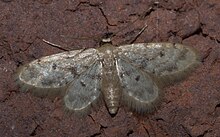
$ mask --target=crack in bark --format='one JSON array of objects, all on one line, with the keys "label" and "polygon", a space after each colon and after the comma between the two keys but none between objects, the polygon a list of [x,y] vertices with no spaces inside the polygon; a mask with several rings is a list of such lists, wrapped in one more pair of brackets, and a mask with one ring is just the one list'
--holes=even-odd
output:
[{"label": "crack in bark", "polygon": [[148,136],[151,137],[149,132],[147,128],[144,126],[143,127],[145,130]]},{"label": "crack in bark", "polygon": [[0,100],[0,102],[4,103],[5,102],[9,100],[13,97],[14,93],[15,95],[17,91],[15,90],[11,90],[7,91],[4,97],[4,99]]},{"label": "crack in bark", "polygon": [[101,135],[101,132],[97,132],[99,133],[96,133],[90,136],[91,137],[96,137]]},{"label": "crack in bark", "polygon": [[[28,42],[20,41],[15,41],[18,42],[23,42],[27,44],[28,46],[24,49],[20,49],[19,47],[19,51],[15,52],[13,52],[14,54],[22,52],[26,52],[32,45],[37,39],[39,39],[37,36],[32,42]],[[11,49],[12,49],[12,48],[11,47]]]},{"label": "crack in bark", "polygon": [[207,37],[208,35],[204,33],[203,34],[203,29],[202,28],[203,24],[201,23],[200,22],[200,26],[195,30],[189,34],[183,37],[182,36],[182,40],[184,40],[192,36],[201,34],[202,36]]},{"label": "crack in bark", "polygon": [[89,137],[96,137],[102,135],[100,134],[104,134],[104,129],[109,128],[107,126],[103,126],[103,125],[97,122],[96,121],[91,114],[89,115],[88,115],[92,120],[92,121],[100,126],[99,132],[95,133]]},{"label": "crack in bark", "polygon": [[190,133],[186,127],[184,125],[180,124],[180,125],[185,132],[189,137],[192,137],[191,133]]},{"label": "crack in bark", "polygon": [[209,48],[203,56],[202,59],[202,63],[206,62],[205,61],[210,55],[213,49],[211,48]]},{"label": "crack in bark", "polygon": [[36,131],[40,126],[41,125],[37,125],[34,129],[29,135],[32,136],[36,136],[37,134],[36,135]]},{"label": "crack in bark", "polygon": [[[78,10],[81,5],[88,5],[92,7],[98,7],[99,10],[105,19],[106,22],[108,26],[118,26],[115,24],[111,24],[108,19],[104,11],[100,6],[100,4],[93,4],[87,1],[85,2],[81,2],[77,5],[75,9],[68,9],[64,10],[67,11],[74,12]],[[134,23],[139,19],[140,19],[144,18],[148,16],[154,11],[155,11],[154,7],[158,5],[154,3],[153,6],[152,6],[149,8],[136,19],[132,22],[128,24],[128,25],[116,32],[109,37],[114,37],[117,33],[125,29],[129,26],[130,26]],[[135,42],[138,37],[143,33],[142,29],[138,34],[132,41],[131,39],[129,43],[131,43]],[[133,14],[128,15],[131,16],[135,14]]]},{"label": "crack in bark", "polygon": [[[153,127],[153,125],[152,125],[150,120],[148,116],[149,125],[152,131],[153,137],[156,137],[157,135]],[[148,129],[146,128],[144,123],[141,123],[141,124],[149,137],[151,137],[151,135]]]},{"label": "crack in bark", "polygon": [[87,5],[93,7],[98,7],[99,10],[105,19],[107,24],[110,26],[118,26],[115,24],[111,24],[108,19],[104,11],[100,6],[100,4],[93,4],[88,1],[84,1],[86,2],[81,2],[77,5],[75,9],[68,9],[64,10],[67,11],[74,12],[78,10],[81,5]]},{"label": "crack in bark", "polygon": [[208,130],[205,130],[202,134],[197,136],[198,137],[204,137],[208,132]]},{"label": "crack in bark", "polygon": [[128,137],[134,133],[135,132],[131,129],[130,129],[127,134]]},{"label": "crack in bark", "polygon": [[[186,39],[194,35],[198,35],[201,34],[202,36],[210,38],[212,40],[216,40],[216,38],[209,36],[209,34],[204,33],[202,28],[207,24],[204,24],[202,23],[200,18],[201,14],[198,9],[198,6],[194,6],[196,5],[190,2],[189,3],[193,8],[194,9],[191,9],[196,11],[198,15],[198,19],[200,23],[200,26],[193,32],[183,37],[182,36],[182,40]],[[177,13],[181,13],[186,11],[180,11],[180,9],[184,7],[186,4],[186,0],[183,5],[184,6],[182,6],[177,9],[170,9],[159,5],[159,4],[158,2],[156,10],[157,9],[162,8],[167,10],[170,11],[175,11]],[[172,30],[170,31],[175,33],[172,33],[170,34],[174,34],[178,32],[178,31],[176,32],[172,31]],[[220,41],[218,40],[217,40],[218,42]],[[188,12],[190,12],[189,10]],[[175,34],[174,36],[176,36]]]},{"label": "crack in bark", "polygon": [[84,2],[79,2],[75,8],[73,9],[67,9],[64,11],[75,12],[79,9],[80,6],[86,4],[90,4],[90,2],[86,1],[82,1]]},{"label": "crack in bark", "polygon": [[[212,40],[217,40],[213,37],[209,36],[209,34],[204,33],[202,28],[206,25],[207,24],[205,24],[201,22],[201,13],[199,9],[197,8],[199,8],[198,3],[197,5],[195,0],[195,4],[194,4],[190,2],[188,3],[194,8],[192,9],[196,11],[198,15],[198,19],[200,23],[200,27],[195,31],[195,34],[191,34],[191,35],[185,38],[182,39],[185,39],[196,34],[201,34],[202,36],[210,38]],[[201,8],[201,5],[200,6]]]},{"label": "crack in bark", "polygon": [[108,19],[105,13],[104,14],[104,10],[100,7],[98,5],[98,8],[102,14],[105,19],[107,24],[110,26],[118,26],[115,24],[111,24]]}]

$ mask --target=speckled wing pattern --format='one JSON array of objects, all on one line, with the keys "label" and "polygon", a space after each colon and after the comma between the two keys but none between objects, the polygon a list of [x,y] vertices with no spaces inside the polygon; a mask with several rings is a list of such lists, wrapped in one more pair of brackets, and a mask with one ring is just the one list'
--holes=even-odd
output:
[{"label": "speckled wing pattern", "polygon": [[21,88],[21,90],[25,91],[29,90],[33,92],[35,94],[41,96],[53,95],[55,96],[60,94],[64,94],[64,92],[62,92],[70,82],[77,78],[82,73],[96,61],[97,55],[97,50],[93,49],[89,49],[87,50],[77,50],[60,53],[40,58],[40,59],[35,60],[30,63],[23,66],[19,68],[16,74],[15,78],[17,82],[18,82]]},{"label": "speckled wing pattern", "polygon": [[149,74],[136,67],[130,63],[123,59],[119,59],[118,62],[117,67],[120,80],[123,89],[122,91],[123,95],[122,93],[123,98],[122,101],[133,110],[136,112],[140,113],[144,113],[147,111],[151,111],[160,98],[159,99],[160,90],[157,84]]},{"label": "speckled wing pattern", "polygon": [[117,47],[110,44],[106,44],[96,49],[92,48],[84,50],[77,50],[60,53],[48,56],[35,60],[19,69],[16,74],[16,78],[22,89],[25,91],[29,90],[38,95],[45,96],[55,95],[53,96],[62,95],[64,98],[64,103],[66,108],[74,112],[87,113],[90,109],[98,100],[103,99],[110,114],[116,114],[120,105],[124,105],[136,112],[142,114],[149,112],[155,108],[160,101],[162,93],[161,89],[166,86],[182,79],[197,66],[201,62],[197,53],[193,48],[181,44],[165,43],[139,43],[135,44],[125,45]]},{"label": "speckled wing pattern", "polygon": [[76,112],[83,113],[80,111],[84,111],[88,110],[88,107],[91,107],[91,104],[95,104],[98,99],[101,95],[100,87],[101,81],[101,71],[100,71],[102,68],[101,64],[99,62],[95,62],[87,71],[83,73],[76,79],[71,82],[66,91],[67,93],[64,97],[64,102],[67,109],[73,110]]},{"label": "speckled wing pattern", "polygon": [[182,79],[187,76],[188,72],[191,72],[195,67],[199,65],[201,61],[200,57],[195,49],[191,47],[176,43],[141,43],[137,44],[133,44],[121,46],[118,48],[121,49],[120,56],[124,56],[125,57],[138,68],[139,68],[144,71],[155,76],[156,77],[161,80],[162,84],[162,86],[172,84]]},{"label": "speckled wing pattern", "polygon": [[123,103],[136,112],[143,114],[143,113],[150,112],[156,108],[161,100],[163,93],[160,89],[169,85],[181,80],[187,76],[187,74],[197,67],[200,63],[200,57],[195,49],[181,44],[169,43],[140,43],[138,44],[134,44],[126,45],[118,47],[119,53],[119,58],[117,67],[119,75],[123,90],[123,100],[122,98]]}]

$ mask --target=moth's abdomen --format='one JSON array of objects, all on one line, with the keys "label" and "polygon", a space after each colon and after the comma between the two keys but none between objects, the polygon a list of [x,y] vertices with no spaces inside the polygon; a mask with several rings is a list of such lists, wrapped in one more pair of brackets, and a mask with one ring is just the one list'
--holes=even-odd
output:
[{"label": "moth's abdomen", "polygon": [[120,99],[121,95],[120,91],[117,85],[115,85],[112,83],[108,81],[105,81],[108,79],[104,80],[105,82],[102,83],[102,91],[104,98],[104,100],[108,109],[109,113],[114,115],[115,114],[117,113],[120,103]]},{"label": "moth's abdomen", "polygon": [[104,63],[103,66],[104,66],[103,69],[104,70],[102,74],[102,80],[101,89],[104,99],[106,105],[110,114],[114,114],[113,115],[117,113],[120,103],[121,96],[120,83],[115,66],[116,65],[108,65]]}]

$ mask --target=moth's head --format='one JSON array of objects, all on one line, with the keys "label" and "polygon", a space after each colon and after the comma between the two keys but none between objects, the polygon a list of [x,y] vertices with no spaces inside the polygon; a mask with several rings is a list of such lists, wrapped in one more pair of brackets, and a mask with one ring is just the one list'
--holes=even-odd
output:
[{"label": "moth's head", "polygon": [[101,41],[104,43],[111,43],[111,38],[103,38]]},{"label": "moth's head", "polygon": [[111,38],[115,35],[111,32],[107,32],[109,33],[106,33],[103,35],[99,44],[101,46],[107,44],[111,44],[112,46],[112,43]]}]

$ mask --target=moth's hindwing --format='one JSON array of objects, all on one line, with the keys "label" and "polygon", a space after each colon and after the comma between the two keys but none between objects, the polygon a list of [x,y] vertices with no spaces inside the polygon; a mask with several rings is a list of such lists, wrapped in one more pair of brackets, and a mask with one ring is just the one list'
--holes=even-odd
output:
[{"label": "moth's hindwing", "polygon": [[88,114],[92,105],[96,104],[99,99],[101,96],[100,86],[101,84],[101,78],[102,66],[100,62],[98,61],[97,61],[85,72],[83,73],[77,78],[71,82],[66,91],[67,94],[64,97],[64,99],[65,107],[69,110],[77,114],[77,113],[81,115],[82,114]]},{"label": "moth's hindwing", "polygon": [[55,96],[61,94],[61,95],[65,92],[60,92],[65,90],[66,85],[67,85],[88,68],[97,58],[96,50],[94,49],[89,49],[84,51],[82,50],[77,50],[66,52],[56,54],[48,56],[43,57],[39,59],[35,60],[30,63],[23,66],[23,67],[19,68],[16,74],[16,80],[20,86],[22,91],[26,91],[28,90],[39,96],[46,96],[50,95],[51,96]]},{"label": "moth's hindwing", "polygon": [[144,114],[151,111],[156,107],[159,102],[161,97],[161,93],[159,88],[156,82],[150,75],[136,67],[124,59],[120,58],[117,62],[117,68],[120,81],[123,90],[122,93],[122,99],[123,103],[136,112],[142,114]]}]

